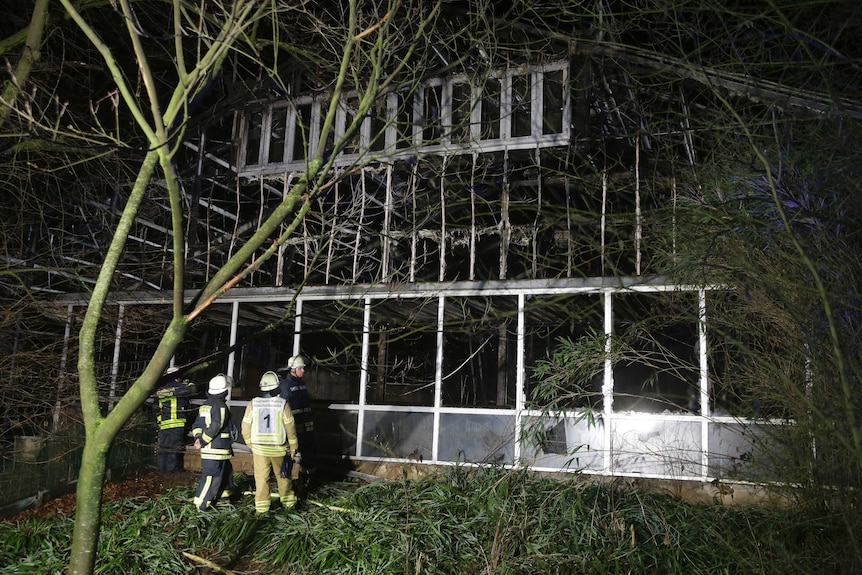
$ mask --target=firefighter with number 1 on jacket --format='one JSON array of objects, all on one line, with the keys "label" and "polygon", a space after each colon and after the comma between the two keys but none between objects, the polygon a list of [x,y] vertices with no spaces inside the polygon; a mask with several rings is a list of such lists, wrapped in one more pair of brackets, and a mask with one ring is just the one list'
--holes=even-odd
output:
[{"label": "firefighter with number 1 on jacket", "polygon": [[234,428],[226,401],[229,390],[229,381],[225,375],[219,374],[209,381],[206,401],[200,407],[198,417],[194,424],[192,432],[195,442],[195,447],[200,449],[201,465],[201,475],[194,502],[200,511],[206,511],[209,506],[215,504],[223,490],[227,491],[230,487],[232,472],[231,458],[233,454],[233,432]]},{"label": "firefighter with number 1 on jacket", "polygon": [[278,393],[279,379],[274,371],[267,371],[260,379],[261,396],[253,398],[247,405],[241,425],[242,435],[252,452],[255,483],[255,512],[261,515],[267,513],[271,507],[269,480],[271,472],[275,475],[279,496],[283,508],[290,509],[295,506],[296,501],[291,478],[280,472],[285,459],[296,455],[298,443],[294,420],[290,407]]}]

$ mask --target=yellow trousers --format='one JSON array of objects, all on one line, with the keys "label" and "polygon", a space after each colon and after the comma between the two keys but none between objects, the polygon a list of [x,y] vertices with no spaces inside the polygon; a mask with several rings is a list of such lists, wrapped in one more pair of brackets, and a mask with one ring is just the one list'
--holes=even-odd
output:
[{"label": "yellow trousers", "polygon": [[260,513],[269,512],[271,503],[270,494],[270,474],[275,475],[279,497],[284,508],[288,509],[293,507],[296,502],[296,497],[293,491],[292,479],[280,477],[280,471],[284,456],[277,456],[273,457],[253,454],[253,462],[256,491],[255,492],[255,512]]}]

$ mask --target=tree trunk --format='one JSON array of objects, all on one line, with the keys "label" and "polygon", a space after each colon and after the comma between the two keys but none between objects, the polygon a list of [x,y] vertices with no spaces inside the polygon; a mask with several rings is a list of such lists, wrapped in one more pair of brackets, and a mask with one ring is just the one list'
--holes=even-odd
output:
[{"label": "tree trunk", "polygon": [[[115,235],[93,290],[79,334],[78,372],[81,407],[86,434],[82,462],[78,477],[76,509],[69,569],[69,575],[92,575],[98,546],[101,511],[101,496],[108,449],[119,431],[135,410],[145,401],[161,372],[161,368],[155,369],[153,365],[166,365],[177,344],[177,338],[171,338],[176,328],[173,323],[168,328],[147,369],[107,416],[102,418],[95,373],[96,356],[95,337],[114,272],[135,215],[144,196],[158,159],[157,152],[150,152],[142,163],[133,189],[117,227]],[[183,321],[179,330],[179,339],[184,332]]]},{"label": "tree trunk", "polygon": [[98,546],[101,518],[101,496],[106,467],[107,451],[113,437],[102,437],[98,431],[92,436],[88,437],[84,448],[81,466],[78,477],[76,509],[69,568],[69,575],[88,575],[93,573]]},{"label": "tree trunk", "polygon": [[101,515],[101,497],[107,464],[107,454],[114,440],[124,425],[147,399],[161,372],[161,367],[154,370],[152,366],[166,365],[184,336],[187,324],[183,319],[173,321],[166,331],[161,343],[153,355],[149,365],[143,374],[121,398],[111,412],[102,419],[98,403],[82,401],[82,410],[87,434],[78,478],[75,517],[69,568],[69,575],[91,575],[94,571],[99,539]]}]

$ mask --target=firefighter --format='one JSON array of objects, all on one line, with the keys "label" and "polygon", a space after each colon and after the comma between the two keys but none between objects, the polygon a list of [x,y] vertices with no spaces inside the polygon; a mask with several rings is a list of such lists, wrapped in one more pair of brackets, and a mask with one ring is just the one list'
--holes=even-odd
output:
[{"label": "firefighter", "polygon": [[215,504],[220,496],[229,493],[232,473],[231,458],[233,454],[232,444],[235,438],[235,428],[231,420],[231,414],[226,402],[230,385],[229,380],[224,374],[218,374],[209,381],[206,401],[199,407],[199,413],[192,430],[195,447],[200,449],[201,465],[201,476],[194,501],[199,510],[204,511],[211,505]]},{"label": "firefighter", "polygon": [[299,469],[298,476],[300,489],[311,489],[318,460],[318,450],[314,428],[314,422],[309,393],[303,378],[305,371],[306,363],[301,355],[289,357],[288,366],[289,371],[285,378],[280,381],[280,396],[286,399],[291,408],[296,428],[299,450]]},{"label": "firefighter", "polygon": [[179,472],[184,469],[184,456],[186,435],[190,421],[191,405],[189,398],[196,394],[196,389],[194,385],[178,376],[178,368],[171,366],[165,372],[165,377],[160,387],[155,394],[158,402],[158,414],[157,419],[159,424],[157,458],[157,466],[160,471],[170,473]]},{"label": "firefighter", "polygon": [[266,514],[271,506],[269,481],[271,472],[275,475],[280,500],[283,507],[289,509],[295,506],[296,501],[291,478],[286,474],[280,473],[285,459],[296,456],[298,443],[294,420],[290,407],[278,393],[279,379],[275,372],[268,371],[262,375],[259,386],[262,393],[247,405],[242,422],[242,434],[252,453],[256,489],[255,494],[255,510],[257,514]]}]

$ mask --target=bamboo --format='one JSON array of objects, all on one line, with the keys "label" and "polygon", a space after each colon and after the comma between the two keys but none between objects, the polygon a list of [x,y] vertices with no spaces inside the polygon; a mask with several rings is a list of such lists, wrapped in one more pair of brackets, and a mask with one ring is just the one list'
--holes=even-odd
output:
[{"label": "bamboo", "polygon": [[446,216],[445,179],[447,162],[448,158],[445,158],[442,165],[441,173],[439,179],[440,206],[441,218],[440,240],[439,247],[439,271],[438,280],[442,282],[446,280],[446,251],[447,239]]},{"label": "bamboo", "polygon": [[[531,269],[533,279],[538,277],[539,262],[538,231],[541,225],[542,201],[542,178],[537,178],[537,201],[533,229],[531,230],[532,256]],[[541,173],[540,156],[538,147],[535,151],[535,161]]]},{"label": "bamboo", "polygon": [[229,570],[224,568],[213,562],[202,557],[189,553],[185,551],[182,551],[183,556],[193,561],[201,564],[220,573],[228,575],[235,575],[235,572]]},{"label": "bamboo", "polygon": [[[511,230],[510,231],[509,212],[509,173],[504,169],[504,178],[502,190],[500,234],[500,266],[499,279],[506,279],[507,273],[507,260],[509,243]],[[504,165],[508,166],[508,150],[504,155]]]},{"label": "bamboo", "polygon": [[[338,214],[339,196],[340,186],[337,182],[334,187],[334,204],[330,230],[330,235],[327,248],[327,253],[325,267],[325,284],[329,285],[331,277],[330,276],[333,257],[333,252],[336,241]],[[325,220],[326,214],[321,211],[321,220]],[[354,270],[354,278],[355,276],[355,268]]]},{"label": "bamboo", "polygon": [[361,244],[361,239],[364,228],[364,221],[366,205],[366,196],[364,188],[364,177],[360,189],[360,213],[354,241],[353,267],[352,274],[355,279],[357,277],[359,269],[359,255]]},{"label": "bamboo", "polygon": [[[386,166],[386,194],[384,208],[384,218],[382,244],[382,260],[380,277],[383,281],[387,282],[391,281],[391,266],[390,262],[391,240],[392,212],[393,208],[392,189],[392,174],[393,168],[391,164]],[[363,177],[363,193],[365,185]]]},{"label": "bamboo", "polygon": [[602,173],[602,199],[601,222],[601,236],[600,240],[601,264],[601,272],[602,276],[606,275],[606,266],[605,264],[607,256],[606,251],[606,229],[607,207],[608,181],[607,171],[605,169]]},{"label": "bamboo", "polygon": [[507,355],[508,342],[507,333],[507,322],[502,322],[498,327],[498,359],[497,364],[498,368],[497,379],[497,385],[496,404],[501,407],[507,405],[507,384],[506,386],[508,368]]},{"label": "bamboo", "polygon": [[384,326],[380,326],[378,338],[377,376],[377,390],[375,394],[377,402],[385,403],[386,397],[386,390],[387,366],[386,362],[387,352],[387,332]]},{"label": "bamboo", "polygon": [[636,260],[635,267],[635,276],[641,276],[641,260],[642,256],[641,249],[642,224],[641,213],[640,188],[640,179],[639,175],[640,167],[640,138],[638,137],[635,142],[635,239],[635,256]]},{"label": "bamboo", "polygon": [[477,241],[476,216],[475,172],[476,168],[477,155],[474,151],[472,155],[470,185],[470,196],[471,224],[469,246],[469,280],[475,280],[475,268]]},{"label": "bamboo", "polygon": [[418,238],[416,215],[417,204],[416,203],[416,190],[418,183],[418,160],[412,168],[411,180],[412,213],[411,211],[411,253],[409,273],[409,280],[411,283],[415,281],[417,260]]}]

